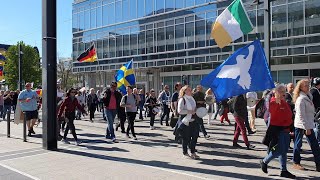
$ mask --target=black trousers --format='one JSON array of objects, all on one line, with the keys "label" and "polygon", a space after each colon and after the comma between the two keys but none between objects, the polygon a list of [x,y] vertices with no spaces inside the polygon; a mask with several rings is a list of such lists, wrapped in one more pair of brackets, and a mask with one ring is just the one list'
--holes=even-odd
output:
[{"label": "black trousers", "polygon": [[195,153],[195,149],[199,133],[199,124],[195,121],[189,123],[189,126],[185,126],[182,131],[182,142],[183,154],[186,154],[187,152],[187,147],[189,146],[191,153]]},{"label": "black trousers", "polygon": [[126,114],[128,121],[128,125],[126,133],[129,137],[129,133],[131,129],[132,136],[135,137],[136,137],[134,129],[134,123],[136,116],[136,112],[126,112]]},{"label": "black trousers", "polygon": [[170,111],[169,107],[165,104],[163,106],[163,113],[161,117],[160,123],[162,126],[162,122],[165,117],[166,119],[166,124],[168,124],[169,117]]},{"label": "black trousers", "polygon": [[94,119],[94,114],[96,110],[96,106],[94,105],[90,105],[89,109],[90,113],[90,120]]},{"label": "black trousers", "polygon": [[195,120],[199,125],[199,128],[201,132],[202,132],[205,137],[207,134],[206,130],[204,126],[203,118],[199,118],[198,116],[194,116],[196,117]]},{"label": "black trousers", "polygon": [[67,136],[70,128],[71,131],[75,141],[77,141],[77,135],[75,129],[74,121],[75,117],[75,112],[70,112],[72,113],[67,113],[66,112],[65,117],[68,118],[67,126],[66,126],[64,134],[63,139],[66,139]]},{"label": "black trousers", "polygon": [[121,132],[125,132],[125,127],[124,126],[126,119],[126,115],[125,114],[121,115],[118,114],[119,121],[121,121],[117,124],[117,128],[120,127],[121,128]]},{"label": "black trousers", "polygon": [[154,126],[155,116],[156,115],[152,112],[150,112],[150,126]]}]

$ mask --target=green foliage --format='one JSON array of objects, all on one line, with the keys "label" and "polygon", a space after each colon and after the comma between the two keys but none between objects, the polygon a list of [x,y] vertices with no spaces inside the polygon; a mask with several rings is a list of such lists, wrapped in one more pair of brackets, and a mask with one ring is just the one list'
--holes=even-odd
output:
[{"label": "green foliage", "polygon": [[18,42],[17,45],[10,46],[7,52],[6,53],[6,58],[7,58],[4,70],[6,74],[5,75],[6,83],[9,87],[9,89],[13,90],[18,88],[19,70],[18,63],[19,57],[18,53],[19,43],[21,43],[23,55],[22,56],[22,82],[34,82],[34,84],[35,88],[36,86],[41,85],[41,73],[42,75],[39,59],[40,59],[39,54],[35,51],[33,47],[29,45],[26,45],[22,42]]}]

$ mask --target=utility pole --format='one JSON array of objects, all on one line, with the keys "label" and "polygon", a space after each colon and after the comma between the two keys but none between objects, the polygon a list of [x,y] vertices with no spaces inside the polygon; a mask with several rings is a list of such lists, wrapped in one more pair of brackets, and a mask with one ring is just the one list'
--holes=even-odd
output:
[{"label": "utility pole", "polygon": [[56,0],[42,0],[42,37],[42,54],[43,58],[42,65],[42,77],[43,99],[43,109],[42,113],[43,125],[43,148],[49,150],[57,150],[57,121],[56,119],[57,115],[56,111],[57,107],[56,99],[57,93],[57,62],[56,64],[57,56],[56,29]]},{"label": "utility pole", "polygon": [[18,51],[18,58],[19,56],[18,64],[19,70],[18,74],[19,72],[18,83],[18,87],[21,92],[23,90],[22,83],[22,58],[23,54],[22,51],[22,47],[21,43],[23,42],[19,42]]},{"label": "utility pole", "polygon": [[271,30],[270,25],[271,13],[270,2],[273,0],[264,0],[264,33],[264,47],[267,60],[269,68],[270,72],[271,70],[271,66],[270,64],[271,60],[271,51],[270,46]]}]

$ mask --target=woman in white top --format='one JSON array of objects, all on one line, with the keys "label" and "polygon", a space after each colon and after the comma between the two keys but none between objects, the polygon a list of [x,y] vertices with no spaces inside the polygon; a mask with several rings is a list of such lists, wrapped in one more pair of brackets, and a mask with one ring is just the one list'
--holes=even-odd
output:
[{"label": "woman in white top", "polygon": [[206,91],[205,96],[205,101],[207,105],[208,113],[208,124],[209,126],[211,122],[212,124],[211,119],[212,117],[214,112],[214,108],[215,98],[212,92],[211,88],[210,88]]},{"label": "woman in white top", "polygon": [[[187,85],[183,87],[182,87],[179,93],[178,110],[179,117],[181,122],[183,123],[183,127],[181,133],[182,137],[182,141],[183,155],[186,157],[190,157],[193,159],[198,159],[199,157],[195,152],[195,148],[198,136],[199,136],[199,124],[195,121],[194,117],[196,108],[196,103],[193,97],[192,96],[192,92],[191,88]],[[187,149],[188,145],[189,146],[191,153],[191,155],[188,154]]]},{"label": "woman in white top", "polygon": [[320,149],[313,130],[315,126],[314,121],[314,115],[315,111],[312,99],[312,95],[309,92],[309,79],[303,79],[298,82],[293,93],[294,95],[293,100],[295,103],[295,109],[296,111],[294,123],[295,131],[295,138],[293,154],[293,169],[304,170],[304,167],[300,165],[301,158],[300,153],[301,148],[302,144],[303,135],[305,134],[312,151],[316,165],[316,170],[320,172]]}]

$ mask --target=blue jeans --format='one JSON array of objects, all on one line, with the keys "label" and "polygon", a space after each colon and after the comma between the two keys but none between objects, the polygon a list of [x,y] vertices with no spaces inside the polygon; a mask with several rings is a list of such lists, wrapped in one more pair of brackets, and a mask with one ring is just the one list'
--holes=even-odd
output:
[{"label": "blue jeans", "polygon": [[107,123],[106,137],[112,139],[116,138],[115,137],[114,130],[113,126],[115,117],[117,113],[117,110],[109,110],[105,108],[105,110],[104,108],[105,114],[107,118],[107,121],[108,125]]},{"label": "blue jeans", "polygon": [[[293,155],[293,162],[296,164],[300,164],[301,159],[300,152],[302,145],[302,141],[305,130],[303,129],[295,128],[295,137]],[[319,145],[316,139],[315,134],[313,130],[311,130],[311,134],[307,136],[308,135],[306,135],[309,146],[310,145],[314,158],[315,163],[320,163],[320,150]]]},{"label": "blue jeans", "polygon": [[275,151],[270,151],[269,153],[263,160],[264,163],[267,164],[273,159],[277,157],[279,157],[280,167],[281,171],[286,171],[287,169],[287,154],[290,142],[290,137],[289,132],[281,131],[278,138],[278,142],[277,146],[278,146]]},{"label": "blue jeans", "polygon": [[7,112],[10,112],[11,114],[11,105],[4,105],[3,108],[3,116],[2,116],[5,121],[5,118],[7,114]]},{"label": "blue jeans", "polygon": [[314,129],[315,135],[319,145],[320,145],[320,122],[317,122],[315,123],[316,127]]}]

